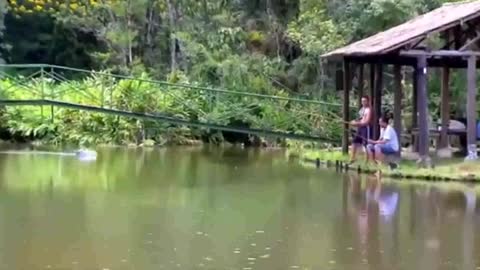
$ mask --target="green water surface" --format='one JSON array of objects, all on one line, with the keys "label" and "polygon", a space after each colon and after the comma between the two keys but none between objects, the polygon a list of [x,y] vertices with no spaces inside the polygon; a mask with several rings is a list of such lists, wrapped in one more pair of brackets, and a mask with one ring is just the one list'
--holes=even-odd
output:
[{"label": "green water surface", "polygon": [[74,157],[30,154],[0,154],[0,269],[98,269],[102,270],[133,269],[143,270],[172,269],[337,269],[341,270],[384,269],[480,269],[480,217],[475,194],[467,187],[460,189],[382,181],[373,178],[343,175],[303,167],[298,162],[287,158],[283,150],[246,150],[235,148],[206,148],[169,148],[145,150],[115,148],[98,150],[98,159],[94,162],[81,162]]}]

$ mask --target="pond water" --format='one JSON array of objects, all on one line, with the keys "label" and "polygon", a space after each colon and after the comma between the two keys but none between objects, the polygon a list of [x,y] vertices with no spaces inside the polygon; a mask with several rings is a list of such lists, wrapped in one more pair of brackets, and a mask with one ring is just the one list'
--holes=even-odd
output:
[{"label": "pond water", "polygon": [[411,184],[364,177],[343,175],[302,167],[296,160],[289,160],[281,149],[268,151],[206,148],[167,148],[153,150],[99,149],[97,162],[83,162],[68,156],[22,154],[0,154],[0,269],[142,269],[343,269],[480,269],[480,235],[475,230],[480,224],[480,206],[471,187],[455,188],[448,186]]}]

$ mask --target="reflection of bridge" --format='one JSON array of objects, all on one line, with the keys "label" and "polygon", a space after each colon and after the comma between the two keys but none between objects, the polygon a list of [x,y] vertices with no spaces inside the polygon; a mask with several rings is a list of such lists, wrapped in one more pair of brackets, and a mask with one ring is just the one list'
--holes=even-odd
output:
[{"label": "reflection of bridge", "polygon": [[[283,92],[276,96],[242,91],[234,91],[201,87],[185,84],[177,84],[147,79],[116,75],[105,72],[97,72],[51,65],[35,64],[23,64],[19,65],[0,65],[0,106],[36,106],[40,108],[37,113],[39,118],[55,118],[55,108],[77,110],[135,118],[143,120],[158,121],[176,125],[261,136],[331,142],[340,142],[336,135],[340,132],[342,123],[338,121],[341,110],[341,105],[312,98],[299,97]],[[243,123],[240,125],[231,124],[232,118]],[[44,112],[44,107],[50,108],[50,113]],[[237,119],[244,116],[249,119]]]}]

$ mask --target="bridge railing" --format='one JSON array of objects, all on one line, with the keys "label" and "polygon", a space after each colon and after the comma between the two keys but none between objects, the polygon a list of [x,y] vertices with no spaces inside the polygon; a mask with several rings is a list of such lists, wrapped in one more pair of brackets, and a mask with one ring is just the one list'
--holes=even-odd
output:
[{"label": "bridge railing", "polygon": [[[189,121],[226,125],[293,133],[315,135],[337,141],[342,126],[341,117],[341,104],[295,96],[290,93],[278,91],[273,95],[251,92],[226,90],[183,83],[173,83],[151,79],[144,75],[136,77],[51,65],[35,64],[0,65],[0,97],[4,99],[17,100],[52,100],[132,112],[167,116]],[[68,110],[50,108],[49,112],[42,105],[39,110],[35,108],[21,109],[36,113],[42,118],[64,117]],[[78,79],[73,80],[71,74]]]}]

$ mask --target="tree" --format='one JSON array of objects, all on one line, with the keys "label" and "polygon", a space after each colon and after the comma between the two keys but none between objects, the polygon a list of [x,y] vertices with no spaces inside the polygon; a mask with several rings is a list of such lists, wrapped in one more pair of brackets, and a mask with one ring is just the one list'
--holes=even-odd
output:
[{"label": "tree", "polygon": [[[3,40],[3,33],[5,29],[4,18],[5,20],[5,14],[7,13],[8,7],[6,0],[0,0],[0,39]],[[2,51],[8,50],[9,49],[2,41],[1,49],[2,47]],[[3,62],[3,55],[0,55],[0,61]]]}]

